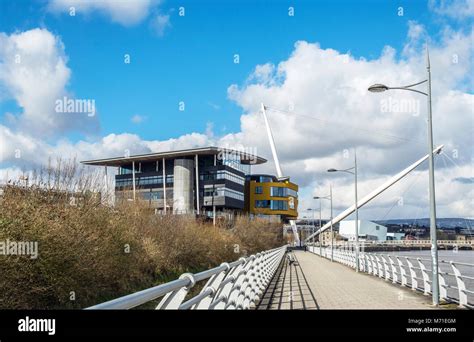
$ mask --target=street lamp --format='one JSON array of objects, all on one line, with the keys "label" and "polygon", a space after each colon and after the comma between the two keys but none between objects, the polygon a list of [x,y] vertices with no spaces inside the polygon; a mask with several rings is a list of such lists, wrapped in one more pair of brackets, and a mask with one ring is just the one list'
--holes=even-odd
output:
[{"label": "street lamp", "polygon": [[[316,196],[312,198],[317,199],[319,199],[321,205],[321,200],[324,199],[330,200],[330,224],[331,242],[331,261],[333,261],[333,242],[334,238],[333,231],[333,222],[332,224],[333,218],[333,210],[332,191],[332,185],[330,185],[330,194],[327,196],[321,197],[323,196]],[[320,237],[322,232],[319,233]],[[320,223],[320,229],[321,227],[321,221]]]},{"label": "street lamp", "polygon": [[311,212],[312,210],[313,222],[312,234],[313,236],[312,235],[313,242],[312,240],[313,250],[314,248],[314,235],[315,231],[314,216],[314,212],[316,211],[311,208],[308,208],[307,211]]},{"label": "street lamp", "polygon": [[[430,226],[431,248],[432,270],[433,279],[432,280],[432,299],[435,306],[439,305],[439,290],[438,267],[438,252],[436,230],[436,207],[435,194],[434,171],[433,142],[432,116],[431,85],[431,78],[429,52],[427,46],[426,51],[426,60],[427,78],[420,82],[401,87],[391,87],[381,84],[374,84],[367,89],[371,92],[382,92],[388,90],[405,90],[415,92],[427,96],[428,115],[428,133],[429,177],[430,212]],[[411,88],[424,83],[427,83],[427,93]]]},{"label": "street lamp", "polygon": [[[322,209],[321,200],[319,202],[320,206],[319,207],[319,230],[321,230],[322,224]],[[322,246],[321,231],[319,234],[319,239],[320,255],[322,258]],[[313,199],[320,199],[319,197],[313,197]],[[314,239],[314,234],[313,236],[313,241]]]},{"label": "street lamp", "polygon": [[[358,212],[358,208],[357,201],[358,203],[357,186],[357,162],[356,151],[354,148],[354,167],[349,168],[340,170],[332,168],[327,170],[329,172],[344,172],[349,173],[354,175],[355,179],[355,260],[356,272],[359,272],[359,244],[358,239],[359,231]],[[353,170],[355,171],[350,171]]]}]

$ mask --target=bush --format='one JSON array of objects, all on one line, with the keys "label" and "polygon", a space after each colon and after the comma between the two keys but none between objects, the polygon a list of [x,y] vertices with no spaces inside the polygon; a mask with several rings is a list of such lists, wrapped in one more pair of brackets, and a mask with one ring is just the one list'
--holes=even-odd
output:
[{"label": "bush", "polygon": [[71,195],[63,189],[45,187],[37,184],[22,187],[17,184],[4,187],[4,192],[0,200],[0,241],[38,241],[38,259],[32,259],[28,256],[0,256],[0,309],[33,309],[82,308],[140,290],[175,278],[184,272],[196,272],[216,266],[225,261],[233,261],[239,257],[283,245],[282,227],[262,220],[252,220],[244,216],[237,218],[234,226],[230,229],[197,220],[193,217],[166,215],[156,215],[140,202],[125,203],[115,207],[103,206],[93,192],[82,190],[75,201],[71,202]]}]

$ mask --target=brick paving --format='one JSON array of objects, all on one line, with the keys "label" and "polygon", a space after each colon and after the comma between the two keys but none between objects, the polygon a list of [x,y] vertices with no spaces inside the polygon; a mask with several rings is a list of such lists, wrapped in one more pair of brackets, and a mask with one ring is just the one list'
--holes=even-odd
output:
[{"label": "brick paving", "polygon": [[290,264],[288,258],[285,259],[274,277],[257,309],[431,309],[431,298],[422,294],[365,273],[356,273],[353,269],[338,263],[320,257],[309,252],[299,251],[293,251],[295,262]]}]

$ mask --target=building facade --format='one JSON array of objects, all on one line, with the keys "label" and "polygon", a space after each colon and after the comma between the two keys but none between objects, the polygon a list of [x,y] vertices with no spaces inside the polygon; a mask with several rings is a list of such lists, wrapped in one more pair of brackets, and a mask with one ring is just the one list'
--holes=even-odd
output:
[{"label": "building facade", "polygon": [[298,186],[290,181],[289,178],[279,179],[273,175],[263,174],[256,174],[246,176],[245,195],[245,211],[253,215],[261,217],[273,218],[277,220],[286,221],[292,219],[296,219],[298,215],[297,209],[298,203]]},{"label": "building facade", "polygon": [[82,163],[87,165],[104,166],[107,173],[107,167],[119,168],[115,178],[115,201],[141,200],[148,202],[151,207],[162,213],[212,215],[214,211],[243,211],[245,201],[245,177],[251,172],[251,165],[256,165],[264,163],[266,159],[250,154],[234,150],[211,147],[165,152],[106,159],[83,161]]},{"label": "building facade", "polygon": [[251,166],[267,162],[265,158],[235,150],[212,147],[164,152],[95,160],[83,161],[84,165],[103,166],[107,176],[108,168],[117,168],[114,187],[115,202],[140,200],[145,202],[158,213],[189,214],[205,215],[211,217],[223,212],[246,212],[253,215],[284,221],[297,217],[297,196],[298,186],[290,182],[289,178],[279,179],[271,175],[251,175]]}]

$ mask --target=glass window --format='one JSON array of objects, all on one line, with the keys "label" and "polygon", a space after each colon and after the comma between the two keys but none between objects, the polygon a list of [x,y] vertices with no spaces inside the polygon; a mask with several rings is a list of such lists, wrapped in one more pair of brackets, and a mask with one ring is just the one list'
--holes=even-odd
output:
[{"label": "glass window", "polygon": [[271,203],[271,209],[274,210],[288,210],[288,205],[287,201],[277,200],[272,200]]},{"label": "glass window", "polygon": [[147,200],[159,200],[163,199],[163,192],[162,190],[158,190],[156,191],[147,192],[143,192],[139,195],[141,195],[142,199]]},{"label": "glass window", "polygon": [[[213,197],[222,196],[233,198],[242,201],[244,201],[244,194],[241,192],[230,189],[228,189],[222,186],[220,186],[213,189],[214,188],[205,188],[204,191],[203,195],[206,197],[210,197],[215,196]],[[214,194],[213,195],[213,191],[214,189]]]},{"label": "glass window", "polygon": [[280,197],[287,197],[288,195],[287,188],[283,187],[271,187],[271,196]]},{"label": "glass window", "polygon": [[270,201],[268,200],[256,200],[255,203],[255,208],[269,208],[270,206]]},{"label": "glass window", "polygon": [[262,194],[263,192],[263,188],[262,186],[258,186],[256,187],[255,188],[255,194]]},{"label": "glass window", "polygon": [[200,180],[223,180],[221,179],[229,180],[238,184],[243,185],[245,184],[245,180],[244,178],[226,170],[219,170],[217,171],[205,171],[200,174]]},{"label": "glass window", "polygon": [[287,191],[288,192],[288,196],[297,197],[298,195],[297,191],[296,191],[292,189],[288,188]]}]

